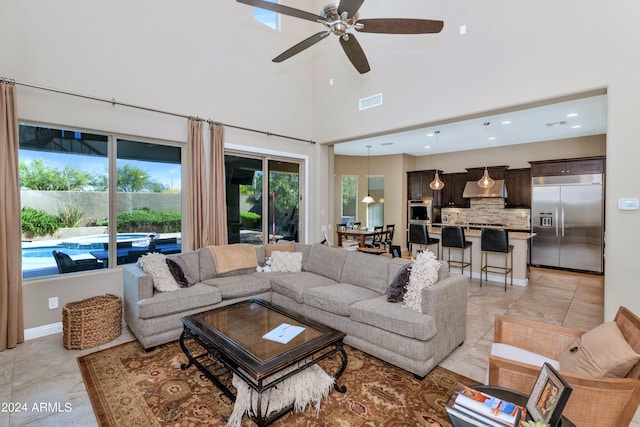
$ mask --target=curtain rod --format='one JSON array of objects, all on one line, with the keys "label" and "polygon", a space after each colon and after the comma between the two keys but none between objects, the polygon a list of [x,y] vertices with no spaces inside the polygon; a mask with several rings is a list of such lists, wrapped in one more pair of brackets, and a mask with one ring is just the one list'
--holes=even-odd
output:
[{"label": "curtain rod", "polygon": [[[200,120],[204,120],[197,117],[171,112],[165,111],[143,106],[117,101],[113,97],[111,100],[67,91],[19,81],[2,77],[0,77],[0,82],[5,82],[9,83],[57,93],[83,98],[116,105],[153,112],[187,119]],[[210,124],[215,124],[245,131],[263,134],[269,136],[274,136],[287,139],[315,144],[315,141],[259,130],[250,128],[227,124],[210,120],[205,121]]]}]

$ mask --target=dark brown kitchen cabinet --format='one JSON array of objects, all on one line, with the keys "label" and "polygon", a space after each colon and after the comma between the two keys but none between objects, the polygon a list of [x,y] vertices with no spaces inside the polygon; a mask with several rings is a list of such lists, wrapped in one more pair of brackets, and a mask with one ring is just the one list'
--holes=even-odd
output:
[{"label": "dark brown kitchen cabinet", "polygon": [[569,175],[592,174],[599,174],[604,173],[604,157],[592,157],[588,158],[551,160],[549,161],[535,161],[529,162],[531,165],[531,176],[556,176]]},{"label": "dark brown kitchen cabinet", "polygon": [[[492,166],[487,168],[489,176],[493,179],[496,180],[496,179],[501,180],[505,179],[505,173],[508,167],[509,166]],[[485,167],[479,167],[475,168],[467,168],[467,179],[470,181],[477,181],[483,177],[484,173]]]},{"label": "dark brown kitchen cabinet", "polygon": [[[408,200],[417,200],[432,199],[432,206],[440,206],[441,200],[441,191],[433,191],[430,187],[431,182],[434,180],[436,170],[426,170],[424,171],[417,171],[407,172],[407,178]],[[438,171],[441,175],[442,171]]]},{"label": "dark brown kitchen cabinet", "polygon": [[505,207],[510,208],[531,208],[531,168],[523,168],[521,169],[507,169],[505,173],[505,183],[507,190],[507,197],[505,201]]},{"label": "dark brown kitchen cabinet", "polygon": [[470,202],[468,198],[463,198],[462,196],[467,180],[467,172],[462,172],[460,173],[450,173],[441,175],[441,178],[445,184],[443,190],[441,190],[442,196],[441,207],[459,207],[466,208],[470,206]]}]

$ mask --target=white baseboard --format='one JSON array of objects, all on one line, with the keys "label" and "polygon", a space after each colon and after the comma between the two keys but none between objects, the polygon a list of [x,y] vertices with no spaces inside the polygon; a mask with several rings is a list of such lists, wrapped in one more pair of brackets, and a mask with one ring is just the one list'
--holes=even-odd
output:
[{"label": "white baseboard", "polygon": [[63,332],[63,327],[62,322],[54,323],[24,330],[24,335],[25,341],[38,338]]}]

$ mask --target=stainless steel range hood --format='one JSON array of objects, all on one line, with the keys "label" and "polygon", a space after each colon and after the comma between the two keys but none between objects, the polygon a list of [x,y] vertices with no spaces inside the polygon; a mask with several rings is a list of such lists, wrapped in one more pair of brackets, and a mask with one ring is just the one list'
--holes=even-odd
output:
[{"label": "stainless steel range hood", "polygon": [[479,186],[477,181],[467,181],[463,193],[463,198],[507,198],[507,192],[506,185],[504,180],[495,180],[495,184],[491,187],[486,189]]}]

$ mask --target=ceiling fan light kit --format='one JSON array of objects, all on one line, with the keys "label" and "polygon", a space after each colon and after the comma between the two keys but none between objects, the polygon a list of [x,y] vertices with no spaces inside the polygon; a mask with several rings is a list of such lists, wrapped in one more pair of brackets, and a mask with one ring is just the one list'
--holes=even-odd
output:
[{"label": "ceiling fan light kit", "polygon": [[319,15],[311,13],[294,8],[263,0],[237,0],[237,2],[298,18],[320,23],[327,29],[313,35],[293,46],[274,58],[273,62],[281,62],[301,52],[319,42],[331,34],[338,36],[340,44],[351,63],[362,74],[369,72],[370,68],[368,61],[361,46],[351,31],[356,31],[366,33],[391,34],[424,34],[439,33],[442,29],[445,22],[437,20],[392,18],[359,19],[358,11],[365,0],[342,0],[338,3],[327,4]]}]

